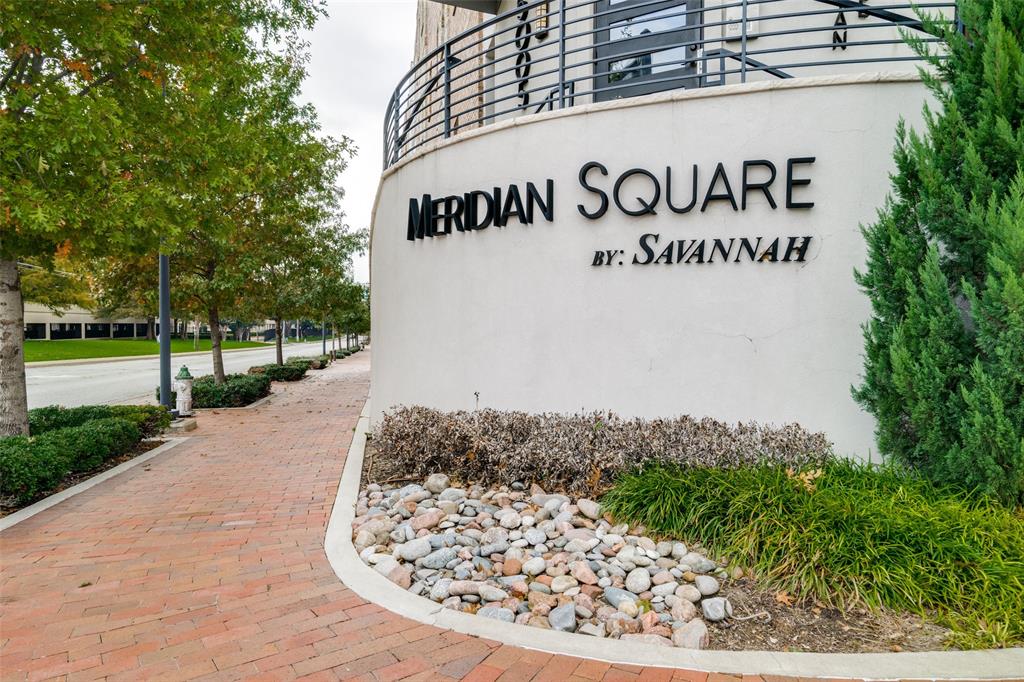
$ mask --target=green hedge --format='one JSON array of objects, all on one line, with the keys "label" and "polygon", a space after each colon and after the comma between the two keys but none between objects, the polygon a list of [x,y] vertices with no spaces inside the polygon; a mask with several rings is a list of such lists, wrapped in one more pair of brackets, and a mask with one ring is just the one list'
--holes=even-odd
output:
[{"label": "green hedge", "polygon": [[272,381],[296,381],[302,379],[305,375],[308,367],[301,364],[289,364],[279,365],[271,363],[269,364],[251,367],[248,371],[251,376],[263,376],[267,377]]},{"label": "green hedge", "polygon": [[314,363],[314,360],[310,358],[298,357],[292,357],[287,360],[285,364],[289,366],[302,368],[304,374],[310,369]]},{"label": "green hedge", "polygon": [[203,376],[193,382],[193,406],[199,408],[234,407],[242,407],[258,400],[270,394],[271,389],[270,378],[265,375],[232,374],[227,375],[224,383],[220,385],[215,384],[213,376]]},{"label": "green hedge", "polygon": [[[226,376],[223,384],[217,385],[212,375],[201,376],[193,381],[193,408],[226,408],[246,406],[270,394],[271,390],[271,380],[266,374],[231,374]],[[172,402],[176,402],[176,391],[172,391],[171,398]],[[159,400],[159,386],[155,394]]]},{"label": "green hedge", "polygon": [[169,425],[171,418],[170,414],[163,406],[145,405],[87,405],[73,408],[67,408],[60,406],[51,406],[30,410],[29,414],[30,434],[37,436],[50,431],[81,425],[90,421],[115,417],[129,420],[139,428],[144,438],[155,436]]},{"label": "green hedge", "polygon": [[142,439],[142,433],[136,423],[128,419],[112,417],[92,420],[80,425],[56,429],[31,437],[17,436],[0,439],[0,495],[13,498],[20,504],[24,504],[56,486],[69,473],[89,471],[107,460],[125,453]]},{"label": "green hedge", "polygon": [[1024,515],[989,499],[938,486],[894,467],[877,468],[841,461],[797,472],[780,466],[682,469],[656,467],[621,477],[600,503],[617,521],[644,524],[649,531],[689,541],[698,541],[735,564],[750,567],[768,586],[841,607],[860,606],[904,609],[931,616],[953,631],[951,644],[966,647],[1020,646],[1024,639]]},{"label": "green hedge", "polygon": [[307,370],[320,370],[325,368],[330,364],[331,360],[329,355],[319,355],[311,357],[294,357],[289,359],[286,364],[301,366],[305,366]]}]

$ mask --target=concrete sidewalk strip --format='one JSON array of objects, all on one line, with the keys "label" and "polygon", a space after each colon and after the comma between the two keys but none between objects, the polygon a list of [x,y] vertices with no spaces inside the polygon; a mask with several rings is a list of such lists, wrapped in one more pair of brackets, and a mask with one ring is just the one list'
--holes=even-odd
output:
[{"label": "concrete sidewalk strip", "polygon": [[[724,674],[613,662],[616,652],[588,657],[552,653],[550,643],[529,648],[505,643],[508,632],[488,629],[472,616],[458,623],[439,613],[433,625],[399,614],[351,589],[346,582],[360,583],[360,576],[343,567],[337,576],[324,550],[328,520],[350,501],[336,499],[349,446],[366,431],[356,429],[368,393],[370,352],[363,352],[316,373],[316,380],[275,385],[275,398],[257,410],[226,410],[201,414],[198,429],[167,453],[104,479],[6,528],[0,535],[0,582],[3,628],[0,637],[0,679],[5,680],[297,679],[430,680],[675,680],[691,682],[767,682],[783,678]],[[333,523],[327,548],[342,546]]]}]

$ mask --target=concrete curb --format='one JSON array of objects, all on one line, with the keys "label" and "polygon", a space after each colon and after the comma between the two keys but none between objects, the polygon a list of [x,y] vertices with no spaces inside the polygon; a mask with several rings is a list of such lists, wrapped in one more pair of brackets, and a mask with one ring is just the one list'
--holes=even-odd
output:
[{"label": "concrete curb", "polygon": [[105,481],[118,475],[163,453],[168,451],[186,441],[189,437],[169,437],[164,444],[145,453],[94,476],[76,485],[47,497],[31,505],[0,519],[0,531],[5,530]]},{"label": "concrete curb", "polygon": [[425,598],[412,596],[363,563],[351,542],[351,525],[358,494],[369,419],[369,398],[365,403],[356,427],[325,536],[325,553],[337,577],[359,596],[412,620],[529,649],[614,663],[747,675],[783,675],[805,678],[851,678],[871,680],[921,679],[946,680],[1007,680],[1020,678],[1024,669],[1024,649],[858,654],[837,654],[669,649],[657,646],[560,632],[507,623],[441,608],[439,604]]},{"label": "concrete curb", "polygon": [[[116,356],[97,358],[87,358],[62,360],[27,362],[25,367],[66,366],[137,360],[142,360],[158,358],[159,354],[145,354],[141,355]],[[228,349],[221,350],[224,354],[264,350],[275,347],[272,343],[256,347]],[[172,359],[194,356],[202,356],[211,354],[211,350],[193,351],[172,353]],[[309,343],[321,343],[318,341],[311,342],[300,342],[291,346]]]}]

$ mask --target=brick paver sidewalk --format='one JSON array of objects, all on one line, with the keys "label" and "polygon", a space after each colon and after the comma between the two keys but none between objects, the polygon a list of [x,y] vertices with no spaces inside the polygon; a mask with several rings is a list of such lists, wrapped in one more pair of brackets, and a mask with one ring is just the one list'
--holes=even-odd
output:
[{"label": "brick paver sidewalk", "polygon": [[[0,533],[0,674],[3,680],[80,679],[155,680],[213,679],[520,680],[705,680],[705,674],[608,664],[520,649],[420,624],[398,616],[353,594],[334,574],[323,552],[323,537],[354,428],[369,388],[369,353],[365,351],[294,385],[275,384],[272,401],[254,410],[206,412],[187,443]],[[736,678],[711,674],[709,682]]]}]

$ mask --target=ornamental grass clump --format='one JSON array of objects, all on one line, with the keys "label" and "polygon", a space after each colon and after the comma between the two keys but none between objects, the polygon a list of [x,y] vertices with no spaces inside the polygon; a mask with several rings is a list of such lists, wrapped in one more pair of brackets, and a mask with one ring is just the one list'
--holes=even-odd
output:
[{"label": "ornamental grass clump", "polygon": [[600,503],[618,521],[643,524],[649,531],[700,542],[718,555],[753,569],[756,576],[770,586],[796,596],[844,608],[859,606],[904,609],[930,616],[953,631],[949,644],[963,648],[1024,645],[1024,516],[990,498],[932,484],[919,475],[892,467],[877,468],[845,461],[830,461],[821,466],[798,468],[777,465],[731,468],[653,466],[622,476]]},{"label": "ornamental grass clump", "polygon": [[696,419],[686,416],[669,419],[625,419],[612,413],[542,414],[492,410],[446,412],[418,406],[397,408],[384,416],[372,437],[379,461],[391,474],[422,477],[440,471],[488,485],[537,482],[546,488],[561,489],[574,494],[589,495],[604,491],[619,474],[643,464],[670,463],[698,466],[736,467],[764,463],[798,466],[826,461],[830,453],[830,444],[822,434],[810,433],[795,423],[776,428],[754,423],[731,425],[710,418]]}]

